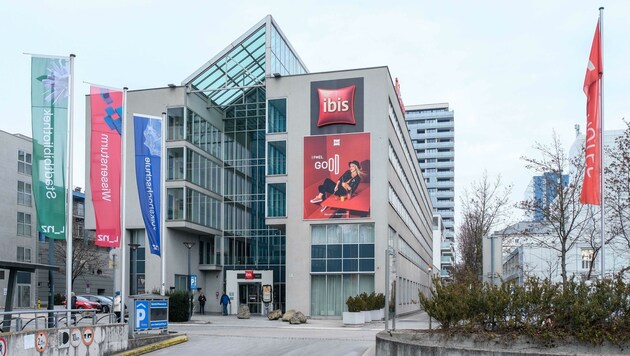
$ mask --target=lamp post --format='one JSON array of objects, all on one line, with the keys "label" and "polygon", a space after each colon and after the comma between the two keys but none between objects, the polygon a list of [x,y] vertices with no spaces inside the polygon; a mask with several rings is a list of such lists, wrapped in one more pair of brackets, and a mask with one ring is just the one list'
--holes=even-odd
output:
[{"label": "lamp post", "polygon": [[188,251],[188,264],[187,285],[187,289],[189,293],[190,299],[190,306],[189,321],[191,317],[193,310],[193,299],[192,301],[193,296],[191,288],[191,251],[192,247],[196,244],[193,242],[183,242],[183,244],[187,247]]},{"label": "lamp post", "polygon": [[131,269],[132,281],[130,294],[132,295],[136,295],[137,293],[137,249],[140,245],[141,244],[133,243],[129,243],[128,246],[130,247],[131,253]]}]

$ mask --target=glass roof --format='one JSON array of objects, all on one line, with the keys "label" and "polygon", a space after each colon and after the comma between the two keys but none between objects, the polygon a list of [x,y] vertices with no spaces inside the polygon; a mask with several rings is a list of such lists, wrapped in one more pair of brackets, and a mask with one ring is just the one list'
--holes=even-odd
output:
[{"label": "glass roof", "polygon": [[194,90],[200,90],[215,105],[223,107],[229,106],[242,96],[243,92],[247,91],[249,87],[264,85],[265,73],[265,25],[263,25],[204,70],[190,82]]}]

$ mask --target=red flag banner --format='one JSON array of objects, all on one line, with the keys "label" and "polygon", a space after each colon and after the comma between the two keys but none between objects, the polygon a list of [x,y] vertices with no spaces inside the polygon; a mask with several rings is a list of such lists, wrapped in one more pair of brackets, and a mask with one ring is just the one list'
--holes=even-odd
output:
[{"label": "red flag banner", "polygon": [[585,157],[585,172],[580,201],[582,204],[601,205],[601,173],[602,169],[601,154],[601,128],[600,95],[600,79],[603,73],[603,65],[601,49],[600,27],[598,22],[595,32],[585,77],[584,85],[583,89],[587,97],[587,119]]},{"label": "red flag banner", "polygon": [[91,119],[90,174],[91,195],[94,208],[96,223],[96,245],[108,247],[119,247],[121,230],[120,207],[121,175],[121,143],[122,121],[122,91],[113,90],[91,86],[90,91]]}]

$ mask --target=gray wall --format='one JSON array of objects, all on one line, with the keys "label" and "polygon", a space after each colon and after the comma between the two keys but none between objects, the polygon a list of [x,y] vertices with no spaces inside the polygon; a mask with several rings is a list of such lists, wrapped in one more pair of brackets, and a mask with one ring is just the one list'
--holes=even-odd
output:
[{"label": "gray wall", "polygon": [[[17,189],[18,181],[22,181],[32,185],[32,177],[18,172],[18,149],[32,154],[32,142],[30,138],[22,135],[14,135],[0,130],[0,168],[0,183],[0,201],[4,203],[0,205],[0,260],[11,261],[17,261],[17,246],[31,249],[31,262],[37,262],[38,251],[37,236],[37,217],[33,198],[31,200],[31,206],[17,205]],[[27,213],[31,215],[31,236],[17,236],[17,212]],[[0,307],[4,308],[6,298],[3,292],[7,286],[9,270],[4,270],[4,278],[0,280]],[[29,307],[35,306],[36,297],[37,273],[32,273],[31,278],[31,287]],[[16,287],[13,302],[14,309],[18,304]]]}]

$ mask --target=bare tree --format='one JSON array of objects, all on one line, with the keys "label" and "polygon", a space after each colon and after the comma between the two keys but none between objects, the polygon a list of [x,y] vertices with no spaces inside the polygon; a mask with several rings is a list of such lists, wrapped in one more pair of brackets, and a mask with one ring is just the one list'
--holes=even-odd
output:
[{"label": "bare tree", "polygon": [[606,147],[608,161],[605,169],[606,183],[606,198],[605,202],[607,219],[608,220],[607,229],[608,236],[615,239],[623,244],[626,249],[630,249],[630,122],[623,120],[627,127],[622,135],[616,138],[614,147]]},{"label": "bare tree", "polygon": [[[100,270],[103,271],[108,267],[108,255],[105,248],[96,246],[92,239],[82,240],[84,239],[74,239],[72,246],[72,285],[78,277],[88,274],[96,273]],[[66,247],[67,245],[65,240],[55,241],[55,257],[61,270],[65,273],[66,265]]]},{"label": "bare tree", "polygon": [[[541,224],[550,229],[550,233],[543,235],[531,235],[530,238],[536,241],[542,246],[557,251],[560,258],[561,277],[564,286],[567,281],[567,254],[583,235],[588,217],[582,213],[585,206],[580,203],[580,197],[584,168],[584,163],[580,156],[571,161],[565,153],[559,138],[554,131],[551,145],[536,143],[533,148],[539,153],[540,158],[522,157],[527,168],[542,175],[545,193],[552,195],[548,198],[541,199],[535,198],[518,203],[519,207],[532,216],[538,214]],[[568,176],[568,183],[564,178]]]},{"label": "bare tree", "polygon": [[458,248],[462,261],[461,269],[477,277],[482,275],[482,239],[489,234],[492,229],[503,222],[508,215],[509,197],[511,190],[511,186],[503,187],[500,175],[494,181],[490,181],[485,170],[481,180],[473,182],[469,189],[464,190],[464,194],[461,198],[463,219],[458,232]]}]

